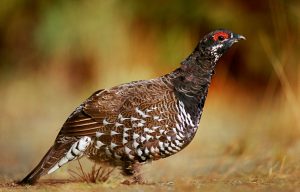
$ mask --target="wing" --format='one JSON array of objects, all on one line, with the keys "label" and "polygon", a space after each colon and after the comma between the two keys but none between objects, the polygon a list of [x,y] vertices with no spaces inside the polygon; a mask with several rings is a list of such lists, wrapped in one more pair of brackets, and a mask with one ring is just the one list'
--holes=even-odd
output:
[{"label": "wing", "polygon": [[[167,85],[160,79],[155,79],[147,81],[140,81],[118,86],[108,90],[101,90],[95,93],[74,111],[64,124],[59,134],[59,138],[75,137],[79,138],[83,136],[87,136],[96,137],[95,147],[105,150],[105,146],[109,146],[108,150],[116,157],[126,154],[131,159],[137,157],[143,160],[147,153],[156,154],[154,150],[158,150],[159,145],[169,142],[171,138],[175,139],[176,135],[174,129],[177,116],[176,109],[177,105],[174,93],[173,88]],[[142,157],[140,150],[145,151]]]},{"label": "wing", "polygon": [[103,89],[96,92],[89,97],[85,102],[75,109],[75,110],[69,117],[64,124],[58,136],[69,137],[93,136],[94,136],[97,130],[103,126],[103,120],[108,117],[112,118],[116,116],[118,108],[122,105],[122,101],[118,98],[114,90],[105,90]]},{"label": "wing", "polygon": [[93,94],[71,114],[62,127],[59,136],[70,137],[90,136],[94,136],[97,131],[98,130],[109,129],[114,127],[112,123],[114,123],[114,125],[121,113],[125,114],[126,116],[130,116],[130,112],[135,111],[136,106],[142,109],[159,102],[165,99],[166,93],[165,95],[166,89],[157,86],[161,83],[160,79],[152,79],[154,80],[131,82],[133,83],[125,84],[108,89],[99,90]]}]

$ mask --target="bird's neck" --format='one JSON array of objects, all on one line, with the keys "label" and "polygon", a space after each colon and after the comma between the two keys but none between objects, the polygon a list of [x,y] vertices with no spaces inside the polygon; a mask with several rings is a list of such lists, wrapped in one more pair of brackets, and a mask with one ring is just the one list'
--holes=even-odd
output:
[{"label": "bird's neck", "polygon": [[207,56],[199,51],[200,50],[195,50],[192,54],[181,63],[181,67],[177,69],[170,74],[170,78],[172,83],[174,87],[175,95],[179,101],[183,102],[186,111],[190,114],[193,121],[198,125],[206,98],[213,74],[214,74],[215,64],[216,59],[210,56]]}]

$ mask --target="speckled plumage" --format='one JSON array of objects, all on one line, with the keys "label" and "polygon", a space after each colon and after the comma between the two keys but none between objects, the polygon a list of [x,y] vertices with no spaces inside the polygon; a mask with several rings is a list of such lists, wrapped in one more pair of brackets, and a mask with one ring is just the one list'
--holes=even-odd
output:
[{"label": "speckled plumage", "polygon": [[85,155],[94,161],[114,166],[121,166],[125,175],[132,175],[136,182],[140,182],[138,172],[138,166],[142,163],[167,157],[180,151],[190,143],[196,133],[211,80],[217,60],[234,43],[244,38],[227,30],[216,30],[205,36],[190,56],[182,62],[181,67],[171,73],[155,79],[137,81],[97,91],[75,110],[64,123],[53,145],[38,165],[21,183],[33,183],[42,175],[53,172],[66,163]]}]

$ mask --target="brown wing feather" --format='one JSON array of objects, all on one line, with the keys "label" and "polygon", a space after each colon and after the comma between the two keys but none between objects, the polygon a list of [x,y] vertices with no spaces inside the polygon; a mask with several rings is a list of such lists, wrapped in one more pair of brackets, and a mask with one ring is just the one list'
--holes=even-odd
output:
[{"label": "brown wing feather", "polygon": [[[116,128],[112,125],[103,125],[103,120],[105,119],[110,122],[116,122],[119,114],[123,114],[127,118],[135,115],[135,108],[138,107],[142,110],[148,109],[152,106],[156,105],[161,108],[164,108],[165,102],[174,102],[174,99],[166,98],[173,94],[171,89],[165,85],[159,86],[162,82],[158,79],[148,81],[140,81],[122,85],[106,90],[101,90],[95,93],[91,96],[79,107],[73,112],[64,124],[59,135],[64,136],[95,136],[96,131],[101,129],[102,132],[106,132]],[[171,113],[173,111],[168,112],[168,109],[165,109],[164,115]],[[127,122],[127,127],[132,127],[131,122]]]},{"label": "brown wing feather", "polygon": [[114,90],[101,90],[96,92],[91,96],[71,114],[64,124],[59,134],[58,138],[62,137],[71,136],[94,136],[96,131],[103,127],[103,120],[108,117],[113,117],[117,115],[118,110],[118,106],[122,106],[121,101],[118,97]]},{"label": "brown wing feather", "polygon": [[59,135],[68,136],[89,136],[94,133],[96,132],[96,130],[100,128],[101,124],[93,119],[92,117],[84,113],[84,111],[80,110],[78,111],[67,119],[67,120],[64,124],[59,134]]}]

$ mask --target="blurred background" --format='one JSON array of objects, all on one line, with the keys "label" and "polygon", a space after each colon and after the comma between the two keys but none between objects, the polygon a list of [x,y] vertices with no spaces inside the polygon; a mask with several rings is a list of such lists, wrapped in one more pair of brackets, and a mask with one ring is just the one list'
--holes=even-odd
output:
[{"label": "blurred background", "polygon": [[[248,39],[237,44],[220,60],[213,80],[197,135],[191,144],[182,152],[165,160],[161,160],[148,167],[146,172],[154,180],[175,178],[177,174],[199,177],[213,173],[227,176],[231,174],[253,173],[267,175],[300,173],[299,163],[300,157],[300,106],[299,102],[300,86],[300,37],[300,2],[296,0],[245,1],[233,0],[157,0],[147,1],[131,0],[49,1],[21,0],[0,0],[0,104],[1,108],[0,123],[0,178],[20,179],[34,167],[52,144],[61,126],[72,111],[96,90],[135,80],[154,78],[174,70],[185,57],[189,55],[203,35],[218,28],[226,28],[245,36]],[[58,172],[49,177],[68,177],[68,172]]]}]

